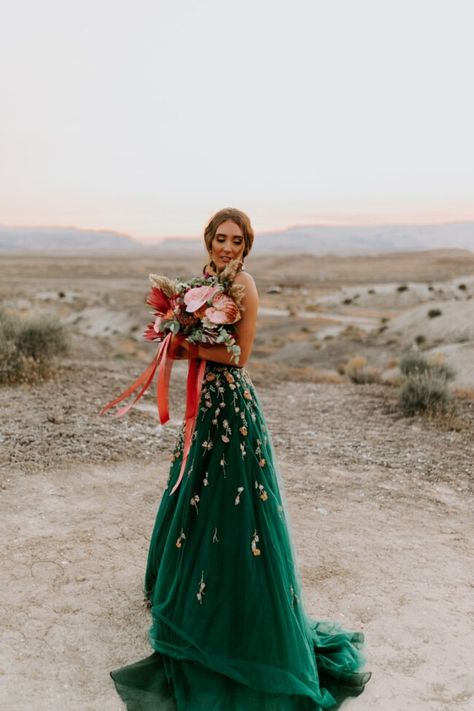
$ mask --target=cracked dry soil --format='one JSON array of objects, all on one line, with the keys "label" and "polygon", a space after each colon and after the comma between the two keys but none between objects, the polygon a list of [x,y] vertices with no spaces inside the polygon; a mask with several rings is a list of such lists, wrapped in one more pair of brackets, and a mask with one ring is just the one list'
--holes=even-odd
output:
[{"label": "cracked dry soil", "polygon": [[[467,427],[453,432],[421,419],[400,419],[393,402],[393,391],[385,386],[289,382],[268,383],[256,372],[255,380],[273,438],[308,611],[313,617],[334,619],[366,633],[368,666],[374,674],[362,697],[348,702],[344,708],[383,711],[469,709],[472,702],[474,644],[472,634],[472,516],[473,420],[472,403],[460,403]],[[185,364],[175,364],[171,402],[172,420],[164,427],[157,426],[152,395],[125,418],[98,417],[99,407],[117,394],[142,370],[135,355],[115,358],[106,339],[77,337],[70,357],[64,361],[55,380],[1,390],[1,447],[2,623],[0,707],[6,711],[118,711],[123,708],[107,672],[151,653],[146,637],[150,615],[143,602],[142,585],[149,536],[167,476],[169,456],[183,412]]]}]

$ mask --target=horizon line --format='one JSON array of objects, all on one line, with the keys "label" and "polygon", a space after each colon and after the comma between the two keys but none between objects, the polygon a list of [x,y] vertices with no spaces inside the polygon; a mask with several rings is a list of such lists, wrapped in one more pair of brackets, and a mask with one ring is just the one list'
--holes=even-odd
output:
[{"label": "horizon line", "polygon": [[[369,216],[364,220],[347,221],[343,219],[337,220],[322,220],[289,224],[284,227],[280,227],[261,229],[254,228],[254,233],[260,235],[284,233],[291,230],[312,227],[364,227],[417,226],[460,224],[474,223],[474,215],[470,218],[444,218],[432,219],[422,218],[416,219],[402,218],[398,220],[389,219],[385,221],[371,221]],[[13,224],[6,224],[1,222],[0,229],[10,229],[42,229],[63,230],[73,230],[81,232],[93,232],[114,234],[127,237],[137,242],[146,242],[168,240],[194,240],[203,237],[200,233],[192,235],[188,234],[136,236],[131,233],[114,228],[102,227],[81,227],[71,224],[33,224],[29,223]]]}]

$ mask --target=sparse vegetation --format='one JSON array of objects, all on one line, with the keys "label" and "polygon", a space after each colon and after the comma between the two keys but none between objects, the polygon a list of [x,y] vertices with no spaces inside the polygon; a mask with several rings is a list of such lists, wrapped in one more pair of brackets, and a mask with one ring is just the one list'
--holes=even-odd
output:
[{"label": "sparse vegetation", "polygon": [[63,325],[56,318],[40,317],[36,320],[20,320],[0,309],[0,384],[10,384],[24,382],[32,382],[50,375],[54,367],[54,358],[66,353],[68,349],[68,342]]},{"label": "sparse vegetation", "polygon": [[403,381],[400,391],[400,402],[403,412],[407,416],[412,416],[420,412],[440,410],[443,411],[447,406],[449,397],[447,392],[446,383],[440,380],[425,375],[421,376],[413,376]]},{"label": "sparse vegetation", "polygon": [[458,289],[462,291],[467,291],[467,287],[466,284],[462,283],[458,285]]},{"label": "sparse vegetation", "polygon": [[407,416],[412,416],[420,412],[433,415],[445,413],[451,404],[451,398],[447,383],[455,378],[455,371],[444,362],[444,357],[440,354],[428,360],[421,352],[412,350],[404,354],[399,363],[399,368],[403,376],[399,396],[399,402],[403,413]]},{"label": "sparse vegetation", "polygon": [[397,289],[398,292],[402,293],[408,290],[409,288],[409,286],[405,284],[398,286]]},{"label": "sparse vegetation", "polygon": [[367,358],[360,356],[353,356],[346,364],[344,369],[345,373],[353,383],[359,384],[374,383],[380,382],[381,378],[380,371],[373,366],[368,365]]},{"label": "sparse vegetation", "polygon": [[442,315],[442,311],[441,310],[437,308],[433,308],[428,311],[428,317],[430,318],[434,318],[438,317]]},{"label": "sparse vegetation", "polygon": [[344,329],[340,335],[354,342],[360,342],[358,343],[364,342],[367,338],[367,334],[364,330],[357,326],[352,324],[348,324]]},{"label": "sparse vegetation", "polygon": [[403,354],[399,363],[399,368],[402,374],[407,377],[416,376],[423,374],[429,369],[429,365],[425,356],[417,350],[410,350]]},{"label": "sparse vegetation", "polygon": [[417,346],[419,347],[423,346],[426,342],[427,339],[426,338],[423,334],[419,334],[414,339]]}]

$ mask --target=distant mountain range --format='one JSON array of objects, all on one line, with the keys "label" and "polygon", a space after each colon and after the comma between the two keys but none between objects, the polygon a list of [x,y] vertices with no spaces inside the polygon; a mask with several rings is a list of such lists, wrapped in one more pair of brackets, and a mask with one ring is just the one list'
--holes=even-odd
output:
[{"label": "distant mountain range", "polygon": [[112,231],[92,230],[85,230],[72,227],[11,227],[0,225],[0,251],[34,251],[61,252],[122,250],[140,250],[143,246],[128,235]]},{"label": "distant mountain range", "polygon": [[[334,254],[338,255],[355,254],[372,254],[405,251],[421,251],[435,249],[466,249],[474,252],[474,222],[453,222],[444,224],[349,226],[293,226],[281,231],[257,233],[253,250],[254,254]],[[138,253],[146,251],[202,251],[202,241],[198,238],[167,238],[159,240],[140,241],[125,234],[111,231],[100,231],[53,227],[9,227],[0,225],[0,251],[7,251],[86,252],[104,252],[113,251]]]},{"label": "distant mountain range", "polygon": [[295,252],[315,254],[341,254],[382,253],[404,251],[420,251],[434,249],[466,249],[474,251],[474,222],[453,222],[441,224],[406,225],[352,226],[293,226],[282,232],[272,232],[259,235],[254,244],[256,252],[271,252],[288,253]]}]

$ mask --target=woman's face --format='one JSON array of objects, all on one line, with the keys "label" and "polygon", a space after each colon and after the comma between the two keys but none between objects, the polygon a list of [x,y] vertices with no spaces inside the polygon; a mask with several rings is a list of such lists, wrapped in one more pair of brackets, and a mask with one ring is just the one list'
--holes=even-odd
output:
[{"label": "woman's face", "polygon": [[232,220],[228,219],[219,225],[213,238],[211,245],[211,258],[214,262],[218,272],[222,271],[231,260],[237,259],[241,259],[244,251],[245,243],[243,233],[240,227]]}]

